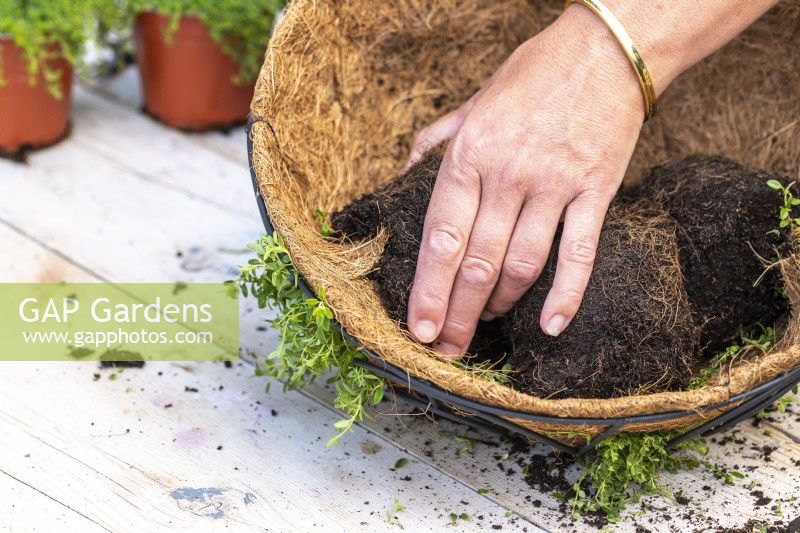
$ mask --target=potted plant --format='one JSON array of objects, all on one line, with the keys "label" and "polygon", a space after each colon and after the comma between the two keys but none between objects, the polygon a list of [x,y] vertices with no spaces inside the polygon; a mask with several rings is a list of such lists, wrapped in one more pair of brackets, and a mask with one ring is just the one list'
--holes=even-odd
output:
[{"label": "potted plant", "polygon": [[[26,149],[45,146],[56,142],[66,134],[68,127],[73,66],[81,62],[85,43],[99,32],[98,13],[109,16],[116,11],[112,0],[60,0],[56,2],[45,0],[5,0],[0,11],[0,152],[13,156]],[[102,26],[109,27],[108,20]]]},{"label": "potted plant", "polygon": [[144,97],[145,111],[170,126],[188,130],[223,129],[244,121],[247,116],[255,82],[271,32],[275,15],[285,2],[281,0],[133,0],[129,6],[135,19],[134,38]]}]

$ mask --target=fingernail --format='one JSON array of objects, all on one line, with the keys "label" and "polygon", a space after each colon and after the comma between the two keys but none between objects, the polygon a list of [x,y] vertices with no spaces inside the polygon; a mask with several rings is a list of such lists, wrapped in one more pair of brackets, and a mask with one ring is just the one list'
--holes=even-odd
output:
[{"label": "fingernail", "polygon": [[451,356],[459,356],[463,354],[462,350],[458,346],[445,342],[441,342],[436,345],[436,350],[444,355]]},{"label": "fingernail", "polygon": [[499,315],[496,315],[492,313],[487,311],[483,311],[480,316],[481,321],[490,321],[495,319]]},{"label": "fingernail", "polygon": [[426,320],[421,320],[415,324],[412,331],[417,340],[423,343],[429,343],[434,341],[437,335],[436,326],[433,322]]},{"label": "fingernail", "polygon": [[547,334],[554,337],[559,335],[563,330],[565,326],[566,320],[564,316],[556,314],[548,321],[546,331]]}]

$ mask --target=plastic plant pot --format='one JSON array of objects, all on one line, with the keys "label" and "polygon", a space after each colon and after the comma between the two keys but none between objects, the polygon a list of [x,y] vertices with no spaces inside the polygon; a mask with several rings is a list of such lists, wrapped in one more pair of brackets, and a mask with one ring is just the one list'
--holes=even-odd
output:
[{"label": "plastic plant pot", "polygon": [[253,94],[254,81],[244,85],[236,85],[233,80],[239,69],[237,64],[211,39],[207,28],[198,18],[186,16],[181,18],[177,29],[169,33],[170,18],[153,12],[142,12],[137,17],[135,27],[135,44],[145,104],[145,111],[167,125],[184,130],[198,131],[214,129],[225,129],[245,121]]},{"label": "plastic plant pot", "polygon": [[39,74],[32,85],[25,57],[10,37],[0,35],[0,61],[3,83],[0,84],[0,153],[14,155],[28,149],[38,148],[50,145],[62,139],[68,132],[73,70],[68,61],[61,57],[48,60],[47,70],[61,73],[59,83],[61,98],[55,98],[49,90],[43,74]]}]

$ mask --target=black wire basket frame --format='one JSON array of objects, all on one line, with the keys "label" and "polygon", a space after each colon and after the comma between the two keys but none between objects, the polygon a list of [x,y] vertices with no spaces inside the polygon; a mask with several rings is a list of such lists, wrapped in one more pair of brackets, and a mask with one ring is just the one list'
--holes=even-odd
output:
[{"label": "black wire basket frame", "polygon": [[[599,442],[629,426],[667,421],[733,407],[671,440],[668,446],[673,447],[686,440],[699,436],[706,437],[725,430],[755,415],[778,400],[800,381],[800,366],[788,371],[754,388],[732,396],[726,400],[697,409],[613,418],[580,418],[545,415],[487,405],[447,391],[433,383],[413,376],[403,369],[388,362],[365,346],[334,319],[334,323],[344,337],[360,349],[367,358],[354,363],[383,378],[396,387],[394,392],[401,392],[405,400],[431,414],[472,427],[499,432],[510,432],[579,457],[591,452]],[[603,430],[581,446],[571,446],[544,434],[511,422],[506,418],[512,418],[539,423],[575,426],[577,431],[582,426],[603,426]],[[251,115],[246,125],[248,158],[252,183],[257,203],[266,232],[272,234],[275,230],[259,188],[253,164],[253,146],[251,132],[253,120]],[[311,297],[317,296],[304,279],[298,278],[298,285]]]}]

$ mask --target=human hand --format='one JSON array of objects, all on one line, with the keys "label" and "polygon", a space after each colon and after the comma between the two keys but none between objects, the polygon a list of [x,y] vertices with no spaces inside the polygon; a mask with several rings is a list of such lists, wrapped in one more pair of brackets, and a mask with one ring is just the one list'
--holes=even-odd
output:
[{"label": "human hand", "polygon": [[546,263],[559,221],[563,220],[556,275],[540,316],[540,326],[547,335],[560,335],[577,311],[590,276],[604,215],[623,178],[643,123],[644,107],[636,76],[623,52],[603,22],[581,6],[572,6],[552,25],[520,46],[468,102],[422,130],[415,140],[409,163],[419,160],[426,150],[450,138],[429,204],[409,307],[408,322],[411,333],[421,342],[432,342],[443,355],[459,356],[467,349],[479,318],[488,319],[507,313],[538,277]]}]

